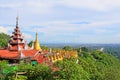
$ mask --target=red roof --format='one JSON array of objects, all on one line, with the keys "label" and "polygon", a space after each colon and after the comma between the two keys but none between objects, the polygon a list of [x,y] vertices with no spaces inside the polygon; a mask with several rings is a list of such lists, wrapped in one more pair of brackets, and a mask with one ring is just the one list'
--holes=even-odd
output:
[{"label": "red roof", "polygon": [[40,51],[38,50],[22,50],[22,52],[26,57],[33,56]]},{"label": "red roof", "polygon": [[16,51],[2,50],[0,50],[0,58],[11,59],[18,59],[22,56],[19,55],[22,54],[24,55],[24,58],[31,57],[31,60],[35,60],[39,63],[41,63],[45,62],[45,59],[44,54],[40,54],[39,51],[40,50],[28,50]]},{"label": "red roof", "polygon": [[21,51],[24,56],[27,57],[31,57],[32,60],[35,60],[36,55],[39,54],[40,56],[39,51],[40,50],[23,50]]},{"label": "red roof", "polygon": [[19,55],[17,51],[12,52],[14,51],[4,50],[0,50],[0,58],[12,59],[17,58],[18,58]]},{"label": "red roof", "polygon": [[31,57],[32,60],[35,60],[39,63],[44,63],[45,62],[45,58],[44,54],[41,54],[39,50],[23,50],[22,53],[27,57]]}]

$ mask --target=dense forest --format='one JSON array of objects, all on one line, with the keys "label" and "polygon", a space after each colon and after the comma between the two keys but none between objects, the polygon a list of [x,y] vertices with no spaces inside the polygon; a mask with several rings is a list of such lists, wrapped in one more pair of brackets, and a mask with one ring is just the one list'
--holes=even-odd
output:
[{"label": "dense forest", "polygon": [[116,57],[120,59],[120,44],[104,44],[100,45],[101,44],[98,45],[94,46],[96,45],[92,46],[91,46],[86,47],[90,50],[97,50],[103,48],[103,51],[107,53],[111,54]]},{"label": "dense forest", "polygon": [[117,56],[120,60],[120,46],[110,46],[108,47],[107,47],[103,50],[106,52],[115,56],[116,58]]}]

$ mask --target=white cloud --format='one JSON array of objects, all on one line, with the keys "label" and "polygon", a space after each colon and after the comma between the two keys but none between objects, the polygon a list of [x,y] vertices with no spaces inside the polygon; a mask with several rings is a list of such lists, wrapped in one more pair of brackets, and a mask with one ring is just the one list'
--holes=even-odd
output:
[{"label": "white cloud", "polygon": [[[87,31],[92,32],[93,32],[97,34],[98,32],[100,34],[112,32],[113,31],[109,30],[106,29],[112,27],[108,25],[111,25],[117,23],[116,21],[92,21],[88,23],[90,24],[70,24],[76,21],[73,20],[71,21],[72,20],[68,21],[52,21],[41,24],[43,26],[45,26],[41,28],[37,27],[30,29],[30,26],[29,28],[28,26],[29,29],[25,29],[31,31],[32,32],[36,32],[36,30],[39,32],[45,33],[43,34],[47,36],[49,35],[53,35],[54,36],[59,34],[63,34],[65,35],[68,34],[66,35],[73,34],[79,32],[79,33],[84,32],[89,32]],[[81,21],[79,20],[75,22]]]},{"label": "white cloud", "polygon": [[118,0],[91,0],[93,1],[89,0],[73,0],[75,1],[71,0],[64,0],[63,3],[63,4],[71,7],[80,8],[84,8],[91,9],[99,11],[107,11],[115,8],[120,6],[120,1]]},{"label": "white cloud", "polygon": [[35,1],[33,0],[28,0],[24,1],[25,0],[21,1],[15,2],[17,1],[13,2],[5,3],[0,3],[0,7],[3,8],[10,8],[17,11],[21,13],[23,12],[32,13],[38,13],[36,14],[41,13],[48,13],[49,11],[49,14],[52,10],[52,6],[54,6],[54,4],[53,3],[48,1],[49,2],[45,1],[47,2],[38,0]]},{"label": "white cloud", "polygon": [[[8,26],[0,26],[0,33],[5,33],[10,35],[11,37],[13,30],[14,32],[14,28],[16,27]],[[22,32],[25,39],[26,40],[30,41],[28,40],[32,38],[32,36],[30,34],[26,33],[24,33]]]},{"label": "white cloud", "polygon": [[106,11],[114,9],[118,7],[120,7],[120,1],[118,0],[91,0],[93,1],[89,0],[43,0],[45,1],[41,0],[35,0],[37,1],[31,0],[25,0],[27,1],[12,2],[7,3],[5,4],[6,3],[1,3],[0,6],[1,7],[17,8],[25,9],[28,8],[34,11],[46,11],[48,10],[49,11],[53,9],[50,9],[58,5],[63,6],[63,5],[65,6],[77,8],[90,9],[96,10],[99,11]]},{"label": "white cloud", "polygon": [[114,35],[117,39],[120,39],[120,33],[118,33]]},{"label": "white cloud", "polygon": [[41,13],[48,13],[49,11],[49,14],[52,10],[53,3],[52,5],[52,3],[48,3],[41,1],[29,1],[27,2],[22,4],[22,6],[20,6],[20,9],[26,11],[27,8],[27,11],[33,13],[38,13],[36,14]]},{"label": "white cloud", "polygon": [[15,27],[11,26],[6,26],[2,25],[4,26],[0,26],[0,34],[2,32],[8,34],[8,35],[12,35],[12,31],[13,32]]},{"label": "white cloud", "polygon": [[8,30],[2,26],[0,26],[0,33],[4,33],[8,34]]}]

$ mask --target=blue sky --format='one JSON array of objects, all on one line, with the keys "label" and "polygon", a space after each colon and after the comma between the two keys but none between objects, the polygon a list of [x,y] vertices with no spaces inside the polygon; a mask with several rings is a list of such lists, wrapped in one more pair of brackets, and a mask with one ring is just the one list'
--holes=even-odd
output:
[{"label": "blue sky", "polygon": [[3,32],[11,35],[15,26],[16,19],[17,13],[19,16],[19,25],[23,34],[25,38],[28,42],[35,39],[35,32],[37,31],[39,35],[39,39],[40,43],[120,43],[120,1],[118,0],[0,0],[0,32]]}]

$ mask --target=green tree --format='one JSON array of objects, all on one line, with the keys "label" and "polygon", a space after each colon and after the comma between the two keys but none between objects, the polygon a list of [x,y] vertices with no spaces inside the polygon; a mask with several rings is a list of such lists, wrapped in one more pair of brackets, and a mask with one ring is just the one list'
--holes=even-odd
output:
[{"label": "green tree", "polygon": [[86,47],[81,47],[81,49],[80,47],[81,51],[83,51],[88,52],[88,48]]},{"label": "green tree", "polygon": [[9,80],[13,79],[17,70],[17,67],[16,66],[12,66],[8,65],[8,62],[4,60],[5,61],[0,62],[0,66],[2,69],[1,73],[2,77],[0,77],[0,79],[5,80]]},{"label": "green tree", "polygon": [[10,40],[10,36],[4,33],[0,33],[0,47],[6,47],[9,40]]},{"label": "green tree", "polygon": [[34,42],[35,41],[30,41],[28,44],[28,46],[32,47],[32,45]]},{"label": "green tree", "polygon": [[46,46],[41,46],[41,49],[44,50],[48,50],[50,49]]},{"label": "green tree", "polygon": [[47,79],[52,80],[52,71],[47,65],[43,64],[35,66],[31,69],[28,69],[26,72],[27,79],[30,80],[49,80]]},{"label": "green tree", "polygon": [[60,68],[61,69],[57,71],[53,74],[56,76],[58,77],[55,79],[64,80],[89,80],[89,76],[87,72],[81,67],[83,66],[80,66],[80,65],[76,63],[76,59],[66,59],[63,61],[58,61],[56,64],[56,66]]},{"label": "green tree", "polygon": [[67,50],[72,50],[72,47],[70,46],[65,46],[64,45],[63,50],[69,51]]},{"label": "green tree", "polygon": [[26,75],[27,80],[49,80],[47,79],[52,80],[54,80],[51,78],[53,78],[52,74],[52,70],[51,69],[48,65],[44,64],[40,64],[33,66],[30,64],[25,64],[23,63],[18,66],[19,68],[18,73],[19,71],[22,72],[20,71],[25,72],[25,77]]}]

